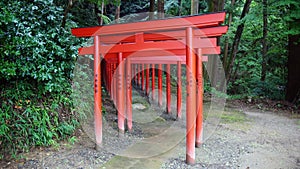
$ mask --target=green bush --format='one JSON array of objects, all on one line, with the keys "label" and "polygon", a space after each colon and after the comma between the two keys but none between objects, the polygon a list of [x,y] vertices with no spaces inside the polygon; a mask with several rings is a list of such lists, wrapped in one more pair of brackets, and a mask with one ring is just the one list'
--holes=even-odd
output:
[{"label": "green bush", "polygon": [[9,0],[7,1],[0,1],[1,10],[0,17],[0,91],[0,147],[2,153],[9,154],[21,151],[28,151],[30,147],[55,144],[56,140],[64,138],[72,134],[75,128],[78,124],[77,116],[72,109],[73,103],[70,97],[73,72],[77,56],[77,47],[73,44],[79,44],[79,41],[71,35],[70,28],[77,26],[71,21],[67,22],[66,28],[60,27],[64,11],[62,7],[54,4],[52,0],[15,1]]}]

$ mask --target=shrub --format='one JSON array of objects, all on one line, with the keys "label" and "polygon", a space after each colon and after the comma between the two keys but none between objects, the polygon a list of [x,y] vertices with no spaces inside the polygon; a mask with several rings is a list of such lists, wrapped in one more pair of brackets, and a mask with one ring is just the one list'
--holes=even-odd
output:
[{"label": "shrub", "polygon": [[71,91],[71,82],[73,75],[73,71],[77,56],[77,47],[73,45],[80,43],[70,33],[70,28],[76,26],[70,20],[64,29],[60,27],[62,17],[64,12],[62,7],[56,5],[50,0],[16,1],[9,0],[0,2],[1,9],[0,18],[0,46],[0,98],[1,102],[0,107],[0,149],[5,153],[15,153],[19,151],[28,151],[30,147],[55,144],[57,139],[64,138],[72,134],[75,128],[78,123],[74,111],[72,111],[73,102],[70,98]]}]

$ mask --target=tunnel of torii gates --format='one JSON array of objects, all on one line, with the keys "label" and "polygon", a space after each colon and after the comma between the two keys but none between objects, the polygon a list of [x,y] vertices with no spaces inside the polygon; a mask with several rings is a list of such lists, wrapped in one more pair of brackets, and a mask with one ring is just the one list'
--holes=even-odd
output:
[{"label": "tunnel of torii gates", "polygon": [[[195,147],[201,146],[203,126],[203,89],[202,62],[207,61],[210,54],[220,54],[220,48],[217,44],[217,38],[226,33],[229,27],[221,25],[225,18],[225,12],[214,13],[167,19],[128,23],[82,28],[73,28],[71,33],[77,37],[93,37],[94,41],[93,46],[79,48],[79,55],[94,55],[94,119],[96,142],[96,146],[101,146],[102,142],[101,81],[102,80],[105,86],[116,106],[118,111],[118,126],[120,134],[125,132],[126,120],[129,133],[132,129],[132,84],[134,83],[138,85],[149,95],[150,87],[154,91],[155,85],[155,78],[157,77],[158,99],[152,91],[152,99],[157,99],[158,103],[162,107],[162,66],[166,65],[166,109],[167,113],[171,113],[171,91],[170,64],[177,65],[177,118],[180,119],[181,115],[181,82],[181,65],[186,64],[186,103],[186,161],[189,165],[195,163]],[[150,86],[149,77],[152,68],[152,85]],[[154,69],[158,69],[158,74],[156,77]]]}]

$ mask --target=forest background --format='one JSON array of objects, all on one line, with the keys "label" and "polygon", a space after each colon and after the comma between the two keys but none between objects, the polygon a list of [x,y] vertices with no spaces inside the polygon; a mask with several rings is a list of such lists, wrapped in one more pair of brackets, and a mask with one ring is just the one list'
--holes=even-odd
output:
[{"label": "forest background", "polygon": [[[217,65],[215,59],[210,59],[207,69],[213,74],[217,75],[221,68],[224,68],[227,88],[225,96],[219,92],[220,97],[227,97],[228,99],[255,100],[261,101],[266,99],[280,101],[276,106],[280,107],[287,106],[292,107],[292,111],[299,111],[300,101],[300,43],[300,2],[296,0],[110,0],[25,0],[19,1],[8,0],[0,2],[0,121],[0,158],[15,157],[20,152],[29,151],[31,147],[55,145],[62,139],[72,139],[74,131],[80,126],[79,120],[81,112],[75,107],[86,106],[74,100],[77,96],[72,93],[72,86],[77,85],[74,81],[74,69],[78,60],[77,49],[84,44],[84,39],[78,39],[71,35],[71,28],[108,24],[115,20],[119,22],[129,22],[141,12],[154,12],[148,16],[139,20],[148,20],[171,16],[182,16],[222,11],[227,11],[225,24],[230,26],[228,32],[220,40],[221,52],[220,58],[223,64]],[[223,84],[217,83],[217,76],[209,80],[206,75],[205,86],[205,92],[216,92]]]}]

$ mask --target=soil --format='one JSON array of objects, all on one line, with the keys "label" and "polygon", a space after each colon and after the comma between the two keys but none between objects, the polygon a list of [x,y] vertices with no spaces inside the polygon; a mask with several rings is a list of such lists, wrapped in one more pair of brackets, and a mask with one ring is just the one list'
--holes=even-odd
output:
[{"label": "soil", "polygon": [[[76,135],[77,141],[73,144],[69,141],[62,142],[59,146],[44,148],[37,148],[28,153],[22,154],[22,158],[15,160],[8,161],[2,160],[0,163],[0,168],[16,168],[20,169],[43,168],[75,168],[79,169],[98,168],[149,168],[153,169],[158,168],[166,169],[203,168],[237,168],[246,169],[250,168],[259,169],[269,168],[300,169],[300,120],[287,115],[285,115],[290,113],[280,113],[255,109],[251,106],[237,102],[232,102],[228,103],[224,110],[213,108],[214,101],[205,102],[204,112],[214,112],[205,115],[203,140],[204,142],[200,148],[196,148],[196,163],[188,166],[185,162],[185,111],[183,108],[183,118],[176,120],[175,112],[176,106],[172,106],[173,114],[169,115],[164,112],[164,108],[160,108],[153,102],[148,102],[145,97],[135,93],[133,100],[135,100],[135,104],[133,111],[133,130],[131,133],[119,134],[117,130],[117,118],[116,111],[109,100],[104,100],[106,107],[106,114],[104,114],[103,145],[99,151],[95,150],[93,123],[91,118],[83,122],[83,128],[78,130]],[[174,103],[176,98],[173,96]]]}]

